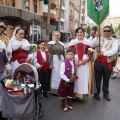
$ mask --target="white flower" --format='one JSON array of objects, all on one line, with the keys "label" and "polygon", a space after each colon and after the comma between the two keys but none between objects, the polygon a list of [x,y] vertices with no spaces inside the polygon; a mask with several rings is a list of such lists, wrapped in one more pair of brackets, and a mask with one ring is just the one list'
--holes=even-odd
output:
[{"label": "white flower", "polygon": [[12,79],[8,79],[5,84],[6,88],[8,86],[10,86],[14,84],[14,80]]},{"label": "white flower", "polygon": [[88,54],[90,54],[94,52],[95,52],[95,50],[91,48],[88,48]]}]

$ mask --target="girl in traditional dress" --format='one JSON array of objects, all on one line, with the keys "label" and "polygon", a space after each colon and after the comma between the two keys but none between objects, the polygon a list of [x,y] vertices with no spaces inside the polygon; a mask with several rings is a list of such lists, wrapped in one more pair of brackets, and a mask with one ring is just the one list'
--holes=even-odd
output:
[{"label": "girl in traditional dress", "polygon": [[58,89],[60,82],[61,79],[60,74],[60,66],[64,59],[65,55],[64,49],[64,45],[61,41],[60,43],[60,36],[61,36],[59,32],[58,31],[54,31],[52,37],[53,35],[53,41],[48,42],[48,45],[47,45],[49,53],[50,53],[50,69],[52,69],[51,76],[51,80],[50,91],[52,94],[56,94],[58,93]]},{"label": "girl in traditional dress", "polygon": [[14,73],[14,71],[19,65],[20,64],[27,62],[31,62],[30,61],[32,57],[30,56],[28,56],[28,52],[30,48],[30,43],[25,39],[24,38],[24,30],[21,28],[16,28],[11,39],[8,44],[7,49],[7,54],[9,57],[10,59],[11,57],[12,74]]},{"label": "girl in traditional dress", "polygon": [[93,55],[93,53],[89,54],[88,53],[88,48],[90,48],[87,44],[86,46],[84,42],[83,44],[84,36],[84,30],[80,27],[78,28],[77,28],[75,32],[76,36],[76,39],[71,40],[71,43],[70,41],[69,46],[73,48],[75,51],[75,55],[76,53],[75,57],[77,61],[78,65],[78,66],[76,73],[77,77],[78,75],[78,79],[75,83],[75,89],[74,87],[75,96],[80,99],[78,100],[81,102],[83,102],[83,99],[85,95],[90,95],[93,91],[92,92],[94,84],[93,83],[93,64],[91,60],[91,59]]}]

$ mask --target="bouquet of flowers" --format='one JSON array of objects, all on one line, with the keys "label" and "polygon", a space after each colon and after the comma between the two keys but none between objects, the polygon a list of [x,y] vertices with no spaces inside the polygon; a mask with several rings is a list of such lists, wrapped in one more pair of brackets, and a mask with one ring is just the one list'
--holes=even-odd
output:
[{"label": "bouquet of flowers", "polygon": [[95,50],[91,48],[88,48],[88,55],[95,52]]},{"label": "bouquet of flowers", "polygon": [[78,76],[76,76],[73,74],[72,73],[70,80],[70,82],[73,82],[77,80],[78,78]]},{"label": "bouquet of flowers", "polygon": [[14,80],[12,79],[8,79],[5,84],[5,85],[8,90],[12,90],[14,85]]},{"label": "bouquet of flowers", "polygon": [[[76,76],[73,74],[72,73],[70,80],[70,82],[73,82],[77,80],[78,78],[78,76]],[[69,81],[67,84],[69,88]]]},{"label": "bouquet of flowers", "polygon": [[32,44],[30,45],[29,54],[30,54],[36,51],[37,47],[37,45],[36,44]]}]

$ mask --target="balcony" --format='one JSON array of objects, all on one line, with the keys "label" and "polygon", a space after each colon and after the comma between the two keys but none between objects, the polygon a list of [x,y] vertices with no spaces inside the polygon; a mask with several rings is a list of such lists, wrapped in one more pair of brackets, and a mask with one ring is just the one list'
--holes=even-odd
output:
[{"label": "balcony", "polygon": [[70,20],[73,20],[74,19],[74,15],[70,15]]},{"label": "balcony", "polygon": [[76,18],[74,18],[74,23],[77,23],[78,19]]},{"label": "balcony", "polygon": [[[43,17],[47,17],[48,15],[48,5],[44,5],[43,8]],[[56,17],[56,10],[52,9],[50,11],[50,19],[54,19],[55,21]]]},{"label": "balcony", "polygon": [[61,14],[61,18],[65,19],[65,14]]},{"label": "balcony", "polygon": [[63,30],[64,30],[64,26],[60,26],[60,29]]}]

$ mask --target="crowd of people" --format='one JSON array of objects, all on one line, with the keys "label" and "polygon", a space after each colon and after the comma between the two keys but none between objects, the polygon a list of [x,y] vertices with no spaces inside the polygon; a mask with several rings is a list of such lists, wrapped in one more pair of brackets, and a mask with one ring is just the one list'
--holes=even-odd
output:
[{"label": "crowd of people", "polygon": [[[64,45],[60,40],[60,36],[61,36],[60,32],[56,31],[53,32],[51,41],[47,43],[45,40],[40,40],[39,45],[39,49],[33,53],[29,55],[30,44],[24,37],[24,31],[21,27],[16,28],[11,39],[10,40],[3,34],[7,28],[7,24],[5,21],[1,21],[0,24],[0,77],[2,77],[9,73],[12,68],[12,75],[15,69],[21,64],[26,62],[33,65],[37,69],[41,86],[40,92],[42,93],[44,98],[48,100],[48,90],[52,94],[58,95],[61,100],[61,106],[64,111],[66,111],[73,108],[72,102],[78,99],[82,103],[84,99],[94,93],[94,97],[97,101],[101,99],[100,95],[101,91],[101,83],[102,85],[102,90],[104,97],[107,101],[111,100],[109,93],[109,82],[113,67],[112,65],[117,56],[118,50],[118,40],[111,36],[112,30],[110,26],[105,26],[102,31],[97,31],[91,30],[89,36],[85,37],[84,28],[79,27],[75,30],[75,34],[76,38],[71,40],[65,54],[65,49]],[[116,67],[114,69],[115,73],[120,71],[119,62],[118,60]],[[67,105],[65,100],[67,99]],[[10,67],[11,64],[11,69]]]}]

